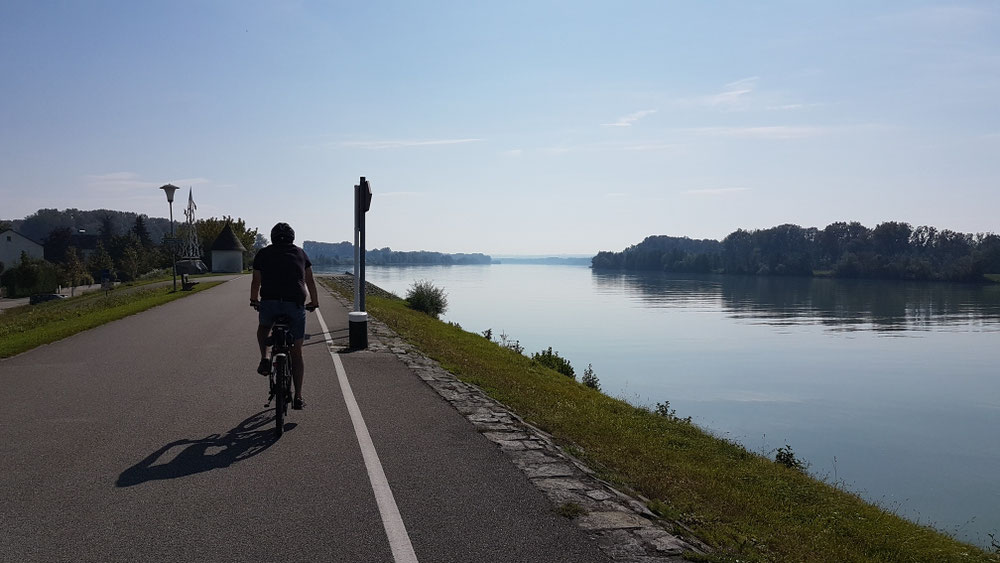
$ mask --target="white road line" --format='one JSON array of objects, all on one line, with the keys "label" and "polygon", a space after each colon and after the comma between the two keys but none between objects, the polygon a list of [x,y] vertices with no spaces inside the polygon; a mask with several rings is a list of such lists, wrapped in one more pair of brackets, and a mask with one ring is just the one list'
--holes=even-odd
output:
[{"label": "white road line", "polygon": [[352,390],[340,357],[333,349],[330,332],[318,308],[316,313],[328,345],[328,351],[333,359],[344,398],[360,446],[382,520],[389,542],[395,563],[418,563],[408,535],[371,438]]}]

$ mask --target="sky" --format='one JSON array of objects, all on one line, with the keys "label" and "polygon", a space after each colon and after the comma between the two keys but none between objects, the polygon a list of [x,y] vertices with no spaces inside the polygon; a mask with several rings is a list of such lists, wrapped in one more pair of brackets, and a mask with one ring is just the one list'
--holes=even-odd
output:
[{"label": "sky", "polygon": [[363,175],[372,183],[373,199],[367,219],[367,247],[500,254],[587,254],[624,248],[654,234],[720,239],[738,228],[755,229],[790,223],[821,228],[832,222],[857,220],[871,227],[889,219],[968,232],[1000,232],[1000,2],[978,2],[590,2],[586,1],[428,2],[133,2],[0,0],[0,219],[19,219],[42,208],[119,209],[165,218],[170,211],[160,186],[169,182],[185,189],[173,212],[178,218],[190,187],[201,217],[235,215],[266,234],[277,220],[289,222],[301,240],[353,240],[353,187]]}]

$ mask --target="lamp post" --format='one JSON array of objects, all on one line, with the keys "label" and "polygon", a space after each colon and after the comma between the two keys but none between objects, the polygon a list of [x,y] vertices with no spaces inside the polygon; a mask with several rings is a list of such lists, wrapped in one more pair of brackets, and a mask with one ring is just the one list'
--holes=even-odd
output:
[{"label": "lamp post", "polygon": [[167,184],[159,188],[165,191],[170,210],[170,243],[172,263],[173,279],[173,291],[177,292],[176,281],[176,259],[175,252],[176,242],[174,239],[174,225],[172,211],[172,205],[174,198],[174,194],[179,188],[171,184]]}]

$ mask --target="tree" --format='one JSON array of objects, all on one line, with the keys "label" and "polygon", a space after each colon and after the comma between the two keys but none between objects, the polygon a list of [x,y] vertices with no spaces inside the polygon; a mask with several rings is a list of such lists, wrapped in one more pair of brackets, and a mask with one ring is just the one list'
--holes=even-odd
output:
[{"label": "tree", "polygon": [[45,259],[55,263],[59,263],[64,262],[68,248],[73,244],[73,231],[67,227],[57,227],[50,232],[43,242]]},{"label": "tree", "polygon": [[103,244],[99,242],[96,251],[90,257],[87,263],[87,269],[94,279],[98,280],[102,279],[102,272],[106,270],[110,272],[114,269],[114,263],[110,255],[105,249]]},{"label": "tree", "polygon": [[114,224],[114,219],[111,213],[106,212],[101,216],[100,221],[99,235],[106,248],[111,246],[110,245],[115,233]]},{"label": "tree", "polygon": [[70,247],[66,253],[65,259],[61,267],[61,282],[71,288],[71,295],[75,295],[75,287],[82,285],[88,285],[93,283],[93,279],[88,272],[75,247]]},{"label": "tree", "polygon": [[134,243],[127,245],[119,262],[120,269],[126,274],[127,281],[133,281],[137,279],[143,268],[144,262],[142,255],[142,249],[136,240]]},{"label": "tree", "polygon": [[146,215],[141,214],[136,216],[135,223],[132,229],[132,233],[137,237],[142,247],[149,248],[153,246],[153,242],[146,226]]},{"label": "tree", "polygon": [[888,258],[900,256],[905,254],[909,251],[910,239],[913,231],[910,225],[904,222],[887,221],[880,224],[871,231],[871,238],[874,251],[879,254]]}]

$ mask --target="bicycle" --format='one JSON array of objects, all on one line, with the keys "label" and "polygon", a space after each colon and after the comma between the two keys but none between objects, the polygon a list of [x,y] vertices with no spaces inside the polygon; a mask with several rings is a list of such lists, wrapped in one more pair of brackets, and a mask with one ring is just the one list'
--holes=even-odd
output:
[{"label": "bicycle", "polygon": [[265,407],[269,407],[274,400],[275,406],[276,435],[279,437],[283,434],[284,422],[288,407],[292,400],[292,380],[290,360],[291,348],[293,344],[293,338],[290,328],[291,319],[286,314],[277,318],[265,343],[270,347],[270,363],[272,368],[269,377],[269,396]]},{"label": "bicycle", "polygon": [[[275,407],[275,428],[277,437],[283,436],[284,422],[288,410],[288,406],[292,401],[291,349],[294,343],[294,337],[291,331],[291,325],[292,319],[286,315],[279,315],[276,319],[266,340],[266,345],[270,347],[270,355],[269,362],[272,368],[268,377],[269,385],[269,395],[265,407],[269,408],[274,401]],[[312,312],[316,308],[307,306],[306,310]]]}]

